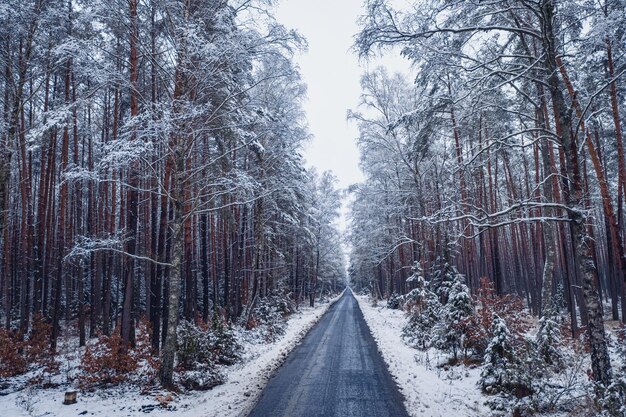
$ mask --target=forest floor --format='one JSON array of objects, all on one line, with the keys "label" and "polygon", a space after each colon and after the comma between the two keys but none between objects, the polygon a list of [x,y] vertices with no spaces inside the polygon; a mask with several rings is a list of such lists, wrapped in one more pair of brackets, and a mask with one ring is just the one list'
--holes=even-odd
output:
[{"label": "forest floor", "polygon": [[401,336],[403,327],[407,321],[405,312],[401,310],[387,309],[382,302],[379,306],[373,306],[370,297],[360,295],[356,297],[364,317],[392,376],[394,377],[405,399],[405,405],[408,412],[412,417],[464,417],[490,415],[489,410],[484,404],[486,398],[476,386],[480,375],[480,367],[450,366],[441,366],[448,360],[448,356],[433,349],[423,352],[415,349],[404,343]]},{"label": "forest floor", "polygon": [[[172,394],[162,391],[141,392],[141,388],[134,385],[122,385],[110,388],[100,389],[93,392],[78,392],[78,403],[71,405],[62,405],[65,391],[78,389],[71,383],[63,383],[57,387],[47,389],[26,384],[29,374],[11,380],[13,386],[5,386],[0,394],[0,415],[4,417],[42,417],[46,416],[63,417],[89,416],[120,417],[146,415],[162,415],[188,417],[237,417],[246,415],[255,403],[270,377],[292,350],[340,296],[336,296],[328,302],[320,303],[314,308],[303,306],[288,319],[285,333],[272,343],[266,343],[256,338],[242,336],[244,348],[243,360],[235,365],[224,367],[223,371],[226,375],[225,383],[207,391],[178,394]],[[58,377],[67,381],[77,372],[79,350],[74,348],[61,348],[62,356],[62,375]]]},{"label": "forest floor", "polygon": [[[357,295],[356,297],[364,317],[392,376],[396,381],[405,400],[405,406],[410,417],[478,417],[511,415],[508,405],[496,412],[487,405],[493,398],[482,393],[478,385],[482,366],[472,363],[468,364],[450,365],[450,355],[432,347],[424,352],[406,344],[402,337],[402,331],[408,320],[406,313],[401,309],[388,309],[384,302],[373,303],[368,295]],[[571,362],[562,372],[548,381],[545,386],[553,389],[539,392],[533,399],[539,404],[554,404],[545,410],[534,414],[539,417],[589,417],[598,415],[592,405],[591,396],[592,388],[586,370],[590,368],[588,353],[584,350],[575,350],[569,345],[562,348]],[[607,330],[613,358],[617,358],[614,363],[614,369],[620,369],[622,360],[617,353],[617,344],[616,333],[619,323],[611,320],[607,317]]]}]

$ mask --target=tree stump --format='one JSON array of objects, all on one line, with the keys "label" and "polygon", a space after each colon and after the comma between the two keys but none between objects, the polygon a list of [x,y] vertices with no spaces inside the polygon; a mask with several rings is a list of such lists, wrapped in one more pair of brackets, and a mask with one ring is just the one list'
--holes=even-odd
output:
[{"label": "tree stump", "polygon": [[66,405],[76,404],[77,402],[77,391],[67,391],[69,392],[65,392],[63,404]]}]

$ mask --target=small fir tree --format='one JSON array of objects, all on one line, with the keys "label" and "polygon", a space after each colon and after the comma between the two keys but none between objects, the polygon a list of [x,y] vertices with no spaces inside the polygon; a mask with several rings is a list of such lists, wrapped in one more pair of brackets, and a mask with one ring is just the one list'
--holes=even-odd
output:
[{"label": "small fir tree", "polygon": [[473,302],[471,297],[469,288],[464,284],[462,275],[456,273],[447,292],[447,302],[442,310],[442,318],[436,327],[436,346],[442,350],[452,352],[456,361],[459,351],[464,346],[464,342],[466,335],[466,327],[467,319],[473,315]]},{"label": "small fir tree", "polygon": [[537,350],[540,357],[543,362],[557,372],[564,363],[564,353],[561,348],[562,340],[561,328],[562,322],[561,317],[553,303],[547,310],[543,317],[539,319],[539,328],[535,340]]},{"label": "small fir tree", "polygon": [[411,290],[409,294],[411,302],[411,308],[409,312],[409,322],[403,327],[402,335],[407,344],[416,348],[425,350],[431,347],[432,343],[432,333],[434,328],[439,321],[442,313],[442,308],[437,295],[425,288]]},{"label": "small fir tree", "polygon": [[483,367],[479,382],[480,387],[485,393],[494,394],[504,392],[511,392],[518,384],[518,379],[516,373],[517,366],[514,349],[511,343],[511,334],[507,326],[505,321],[496,314],[494,314],[492,324],[492,332],[493,336],[485,352]]}]

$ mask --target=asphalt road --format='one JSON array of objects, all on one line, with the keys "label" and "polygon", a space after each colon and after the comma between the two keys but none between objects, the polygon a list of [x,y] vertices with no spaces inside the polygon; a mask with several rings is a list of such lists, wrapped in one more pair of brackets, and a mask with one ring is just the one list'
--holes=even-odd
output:
[{"label": "asphalt road", "polygon": [[290,354],[282,366],[268,383],[250,417],[351,417],[408,417],[403,404],[403,399],[380,354],[354,297],[348,289],[312,329],[303,340]]}]

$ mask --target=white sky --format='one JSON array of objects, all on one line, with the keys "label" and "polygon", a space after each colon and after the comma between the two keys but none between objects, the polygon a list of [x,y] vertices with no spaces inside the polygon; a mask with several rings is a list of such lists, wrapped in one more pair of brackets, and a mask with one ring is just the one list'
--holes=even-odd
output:
[{"label": "white sky", "polygon": [[368,66],[372,68],[379,65],[385,65],[391,71],[409,72],[410,63],[395,53],[388,51],[383,58],[372,60],[368,63],[360,62],[352,49],[354,37],[358,32],[357,19],[363,12],[363,0],[280,0],[276,10],[276,20],[288,28],[295,29],[306,38],[309,46],[308,52],[298,55],[296,59],[308,88],[308,100],[305,104],[310,130],[315,137],[304,153],[308,164],[316,167],[320,173],[325,170],[332,170],[338,178],[342,188],[363,180],[363,176],[358,166],[359,155],[356,143],[358,132],[356,125],[346,120],[347,109],[357,110],[360,93],[360,77]]},{"label": "white sky", "polygon": [[[360,79],[368,64],[361,63],[352,49],[354,37],[358,32],[357,19],[363,12],[362,5],[364,0],[280,0],[275,15],[278,22],[291,29],[295,29],[308,40],[308,52],[298,56],[296,60],[300,68],[302,76],[308,87],[308,101],[304,104],[310,131],[314,137],[304,154],[309,166],[315,166],[320,173],[330,169],[338,178],[340,188],[345,188],[364,179],[359,167],[359,152],[356,144],[358,130],[355,124],[346,120],[348,108],[356,111],[361,91]],[[383,64],[392,70],[408,72],[409,62],[387,53],[384,58],[368,63],[371,67]],[[347,228],[348,201],[344,198],[339,223],[340,230],[345,232]],[[346,261],[349,248],[345,247],[344,254]]]},{"label": "white sky", "polygon": [[[372,68],[381,64],[393,71],[408,72],[410,64],[397,54],[389,53],[385,54],[384,59],[377,59],[368,63],[360,62],[352,48],[355,36],[358,32],[357,19],[363,12],[363,0],[280,0],[276,10],[276,20],[288,28],[297,30],[308,41],[308,51],[296,57],[303,78],[308,87],[308,100],[304,106],[307,116],[310,132],[315,136],[304,152],[308,165],[316,167],[319,173],[329,169],[337,176],[340,188],[345,188],[364,179],[359,167],[359,153],[356,143],[358,131],[355,123],[346,121],[347,109],[356,110],[361,92],[360,79],[362,74],[368,66]],[[344,200],[339,225],[342,231],[346,231],[347,223],[348,201]]]},{"label": "white sky", "polygon": [[320,173],[325,170],[332,170],[339,179],[342,188],[362,180],[362,175],[358,167],[359,154],[356,146],[357,130],[355,125],[346,121],[346,110],[356,108],[360,93],[359,81],[362,72],[355,54],[350,51],[354,36],[358,30],[356,20],[361,11],[362,0],[281,0],[277,8],[276,19],[287,27],[298,30],[307,40],[309,45],[308,53],[298,56],[297,60],[304,79],[308,86],[308,100],[305,107],[311,132],[315,137],[304,153],[309,165],[315,166]]}]

